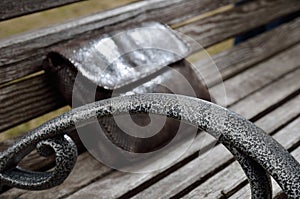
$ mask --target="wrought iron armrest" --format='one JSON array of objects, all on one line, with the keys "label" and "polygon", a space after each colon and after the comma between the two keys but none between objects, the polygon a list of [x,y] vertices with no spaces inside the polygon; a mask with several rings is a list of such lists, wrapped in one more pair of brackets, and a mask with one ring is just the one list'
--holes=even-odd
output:
[{"label": "wrought iron armrest", "polygon": [[[195,98],[183,96],[167,94],[145,94],[141,95],[124,96],[100,101],[77,108],[70,111],[42,125],[25,136],[5,151],[0,154],[0,184],[24,189],[35,190],[47,189],[60,184],[65,180],[72,169],[76,161],[77,153],[76,147],[72,140],[64,134],[75,129],[75,125],[83,126],[89,122],[91,118],[95,117],[99,118],[126,113],[148,113],[161,115],[180,120],[204,130],[214,136],[232,152],[243,168],[251,184],[252,194],[252,198],[271,198],[272,191],[269,174],[276,180],[286,194],[291,198],[299,198],[300,194],[300,164],[277,142],[268,135],[261,129],[239,115],[217,105]],[[22,159],[36,147],[41,155],[47,156],[54,151],[56,156],[56,165],[54,170],[50,172],[33,172],[23,170],[17,166]]]}]

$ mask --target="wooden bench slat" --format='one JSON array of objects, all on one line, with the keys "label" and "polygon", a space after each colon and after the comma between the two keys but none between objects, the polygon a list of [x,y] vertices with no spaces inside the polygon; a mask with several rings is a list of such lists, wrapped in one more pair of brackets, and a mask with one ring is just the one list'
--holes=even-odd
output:
[{"label": "wooden bench slat", "polygon": [[27,121],[43,114],[51,111],[64,105],[64,101],[62,97],[57,90],[51,87],[51,83],[42,75],[41,75],[25,80],[16,84],[13,84],[6,87],[0,89],[0,131],[2,131],[17,124]]},{"label": "wooden bench slat", "polygon": [[[229,4],[239,0],[220,0],[216,1],[204,0],[191,0],[187,1],[183,0],[171,0],[167,1],[163,0],[155,0],[153,1],[142,1],[104,12],[68,22],[58,25],[46,28],[9,39],[0,41],[0,84],[9,81],[16,79],[35,72],[41,70],[40,66],[43,59],[50,47],[64,41],[81,38],[88,38],[94,35],[100,35],[118,29],[122,29],[130,25],[136,25],[146,21],[158,21],[167,24],[172,24],[174,21],[178,22],[184,20],[188,17],[193,17]],[[6,71],[10,71],[9,75],[7,75]]]},{"label": "wooden bench slat", "polygon": [[[177,194],[185,188],[189,186],[193,183],[197,181],[203,181],[219,169],[221,165],[225,166],[227,162],[231,161],[233,157],[231,153],[222,145],[218,145],[204,154],[200,157],[194,160],[171,174],[165,178],[156,183],[147,189],[137,194],[133,199],[145,198],[150,195],[154,198],[171,198]],[[199,199],[203,197],[202,195],[198,195]]]},{"label": "wooden bench slat", "polygon": [[[205,198],[219,198],[223,196],[229,196],[231,192],[235,189],[247,179],[238,162],[234,162],[232,165],[228,166],[223,170],[215,175],[207,181],[194,189],[194,190],[185,196],[186,199],[195,197],[196,196],[202,196]],[[291,148],[294,144],[300,141],[300,135],[298,131],[300,126],[300,118],[298,118],[282,130],[275,134],[273,137],[276,140],[287,149]],[[221,152],[219,155],[222,156]]]},{"label": "wooden bench slat", "polygon": [[[209,89],[211,95],[218,99],[219,99],[223,96],[218,96],[223,93],[219,92],[223,85],[225,86],[227,101],[226,99],[226,104],[218,103],[223,106],[228,106],[234,103],[267,84],[269,84],[284,75],[291,72],[300,67],[300,59],[297,57],[300,53],[300,45],[298,45],[271,58],[271,59],[261,63],[256,66],[245,71],[240,73],[232,78],[227,80],[222,84],[217,85]],[[240,87],[236,87],[237,84]]]},{"label": "wooden bench slat", "polygon": [[[173,196],[186,188],[197,181],[201,180],[206,175],[209,173],[212,173],[227,162],[233,157],[222,145],[215,147],[219,149],[214,149],[203,155],[203,158],[198,158],[194,160],[180,169],[138,194],[136,198],[141,198],[145,197],[150,194],[156,198],[168,198]],[[254,123],[264,129],[268,133],[274,133],[275,130],[283,124],[288,123],[290,119],[295,117],[295,116],[299,115],[299,111],[295,110],[291,110],[291,107],[295,107],[300,105],[300,94],[297,98],[290,101]],[[273,127],[268,123],[272,120]],[[206,164],[208,158],[209,160],[210,164]],[[285,111],[286,115],[282,114]],[[274,118],[277,118],[275,123]],[[219,151],[216,155],[215,153],[219,150]]]},{"label": "wooden bench slat", "polygon": [[[217,174],[211,178],[199,187],[198,187],[190,193],[182,198],[188,199],[189,198],[194,198],[197,196],[202,196],[202,198],[218,198],[226,196],[221,192],[221,191],[227,188],[226,186],[234,186],[235,181],[239,181],[244,180],[245,177],[243,172],[238,162],[234,162],[233,164],[227,167],[223,170],[222,169],[221,174]],[[208,187],[208,184],[212,186],[213,187]],[[205,188],[207,190],[202,190]]]},{"label": "wooden bench slat", "polygon": [[[216,64],[224,80],[225,80],[254,65],[290,47],[300,42],[300,37],[297,35],[300,35],[300,18],[298,18],[293,21],[282,25],[276,28],[271,31],[261,34],[238,45],[231,49],[212,56],[212,58]],[[201,74],[206,81],[209,87],[213,86],[220,82],[217,75],[210,68],[210,60],[200,60],[195,63],[196,66],[203,66],[199,70]]]},{"label": "wooden bench slat", "polygon": [[[249,40],[243,43],[212,57],[220,70],[222,75],[231,76],[231,73],[235,74],[239,71],[267,58],[279,52],[300,41],[300,37],[297,36],[300,34],[300,18],[293,21],[271,31]],[[5,127],[0,126],[0,131],[26,121],[37,116],[44,114],[57,108],[64,105],[63,102],[59,96],[58,91],[52,90],[49,84],[45,85],[46,79],[45,76],[35,77],[30,80],[20,82],[8,87],[0,88],[0,101],[4,101],[1,99],[12,99],[6,94],[9,89],[12,93],[15,92],[14,96],[18,96],[14,99],[19,102],[18,98],[21,90],[25,88],[36,87],[36,85],[43,85],[38,92],[45,93],[55,93],[52,95],[47,97],[38,95],[36,91],[31,92],[31,102],[27,103],[30,108],[33,101],[35,107],[42,107],[43,102],[51,100],[52,103],[47,103],[47,109],[40,108],[34,115],[30,115],[32,110],[22,112],[20,117],[17,113],[19,111],[12,108],[12,112],[8,113],[3,113],[1,117],[6,118],[6,114],[11,114],[10,120],[6,119]],[[196,63],[195,65],[204,67],[199,68],[200,73],[208,83],[216,83],[215,75],[212,74],[206,71],[210,67],[205,60],[201,60],[201,63]],[[13,117],[13,116],[20,119],[14,121]],[[288,33],[290,36],[288,40],[287,37]],[[277,42],[277,46],[273,44]],[[26,93],[30,93],[28,89]],[[6,72],[10,75],[9,71]],[[1,119],[0,122],[2,124]]]},{"label": "wooden bench slat", "polygon": [[19,1],[3,0],[1,1],[0,2],[0,9],[1,7],[0,14],[0,21],[1,21],[5,20],[24,15],[29,14],[36,12],[61,6],[81,1],[83,0],[25,0]]},{"label": "wooden bench slat", "polygon": [[[198,42],[204,47],[210,46],[217,43],[229,38],[265,24],[275,19],[293,12],[300,10],[300,2],[295,1],[277,0],[260,0],[247,3],[229,10],[200,20],[191,24],[188,24],[182,27],[177,30],[186,34]],[[196,46],[195,50],[199,50]]]},{"label": "wooden bench slat", "polygon": [[[86,193],[90,193],[90,196],[96,197],[97,193],[96,189],[101,190],[101,198],[116,198],[121,197],[124,193],[145,182],[145,179],[140,178],[140,176],[135,176],[132,174],[125,174],[119,173],[113,173],[116,175],[107,177],[82,189],[68,197],[68,199],[73,198],[77,199],[82,198],[83,195],[86,195]],[[169,191],[169,186],[170,182],[169,183],[160,187],[163,192],[157,192],[160,190],[154,190],[153,189],[151,193],[147,193],[146,197],[157,198],[164,198],[164,194]],[[212,166],[219,163],[223,158],[215,155],[209,159],[205,152],[204,156],[203,161],[206,161],[207,164]],[[210,151],[215,154],[219,153],[222,151],[226,150],[222,145],[218,145],[220,146],[215,148]],[[210,170],[206,167],[202,167],[204,168],[199,168],[199,172],[200,170],[203,176]],[[110,185],[115,185],[110,187],[110,189],[104,188]],[[137,198],[145,198],[145,195],[142,196]],[[177,181],[173,181],[172,183],[177,183]],[[183,173],[180,177],[184,177]],[[231,156],[230,152],[228,155]],[[197,169],[199,166],[197,164]],[[144,180],[142,182],[140,180]]]},{"label": "wooden bench slat", "polygon": [[[288,74],[262,89],[257,91],[246,98],[241,100],[235,104],[230,107],[231,110],[240,114],[247,118],[252,118],[257,117],[258,113],[262,113],[264,110],[272,108],[281,101],[285,99],[289,96],[296,95],[300,93],[300,83],[299,79],[300,73],[300,68],[295,71]],[[243,107],[247,107],[246,109]]]},{"label": "wooden bench slat", "polygon": [[250,186],[248,189],[249,184],[247,184],[247,185],[235,193],[230,197],[230,199],[234,199],[247,198],[251,197],[251,193]]}]

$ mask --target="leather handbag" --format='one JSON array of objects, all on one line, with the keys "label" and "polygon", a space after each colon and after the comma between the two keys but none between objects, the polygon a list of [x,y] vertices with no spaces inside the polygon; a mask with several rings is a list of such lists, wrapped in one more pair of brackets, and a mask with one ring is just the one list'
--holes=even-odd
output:
[{"label": "leather handbag", "polygon": [[[138,27],[132,27],[125,30],[83,40],[76,40],[55,48],[50,51],[43,64],[45,70],[54,85],[61,93],[68,104],[73,106],[76,100],[77,106],[94,101],[105,99],[113,96],[134,94],[139,93],[170,93],[195,97],[210,101],[211,99],[207,88],[196,74],[194,68],[185,58],[190,52],[190,48],[181,37],[168,27],[158,23],[152,22],[139,25]],[[170,142],[175,136],[180,124],[181,123],[177,120],[167,118],[165,123],[155,135],[148,137],[139,137],[130,135],[123,131],[116,123],[113,118],[100,118],[98,121],[107,139],[122,150],[138,153],[146,153],[160,149]],[[148,114],[133,114],[129,113],[133,122],[140,126],[147,126],[151,119]],[[189,131],[195,131],[196,128],[183,124],[188,136]],[[96,145],[102,141],[90,140]],[[93,132],[93,127],[90,127],[89,131]],[[185,139],[185,135],[183,137],[179,139]]]}]

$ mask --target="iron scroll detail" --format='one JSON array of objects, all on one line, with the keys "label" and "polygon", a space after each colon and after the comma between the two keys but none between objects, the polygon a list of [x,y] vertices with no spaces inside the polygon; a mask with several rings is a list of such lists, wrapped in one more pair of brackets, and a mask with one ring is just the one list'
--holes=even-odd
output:
[{"label": "iron scroll detail", "polygon": [[[54,136],[48,131],[46,132],[39,128],[26,135],[12,146],[4,152],[0,154],[0,185],[6,185],[12,187],[31,190],[42,190],[51,188],[62,183],[66,179],[76,163],[77,155],[77,149],[75,144],[69,136],[63,135]],[[48,172],[37,172],[25,170],[17,166],[18,162],[36,148],[39,154],[46,157],[55,153],[55,166],[53,170]],[[50,122],[46,125],[49,129],[54,127]],[[36,132],[43,131],[44,133],[40,134]]]},{"label": "iron scroll detail", "polygon": [[[6,150],[0,154],[0,183],[4,185],[33,190],[46,189],[57,185],[63,182],[71,171],[75,163],[77,155],[75,145],[70,138],[64,135],[77,127],[85,125],[90,122],[90,118],[95,117],[99,118],[126,113],[148,113],[161,115],[180,120],[204,130],[215,137],[233,153],[243,168],[250,182],[252,193],[252,198],[271,198],[271,186],[268,174],[272,176],[290,198],[299,198],[300,194],[300,165],[281,145],[259,128],[249,121],[239,115],[212,103],[195,98],[177,95],[165,94],[144,94],[140,95],[123,96],[100,101],[85,105],[74,109],[46,123],[35,129]],[[51,147],[56,155],[56,166],[54,171],[50,172],[35,172],[25,171],[18,167],[17,165],[23,157],[35,148],[36,146],[42,155],[48,155]],[[224,121],[221,127],[220,120]]]}]

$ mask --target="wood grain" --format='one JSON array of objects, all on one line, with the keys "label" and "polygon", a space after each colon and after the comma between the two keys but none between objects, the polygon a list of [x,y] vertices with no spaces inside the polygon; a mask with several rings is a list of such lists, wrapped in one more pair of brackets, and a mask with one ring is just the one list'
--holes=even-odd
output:
[{"label": "wood grain", "polygon": [[198,42],[204,47],[212,45],[234,36],[265,24],[277,18],[288,14],[300,10],[300,2],[295,1],[277,0],[261,0],[257,1],[253,1],[234,8],[225,12],[220,13],[216,15],[202,19],[197,22],[179,28],[178,31],[183,32]]},{"label": "wood grain", "polygon": [[64,100],[57,90],[52,88],[51,82],[48,81],[42,74],[33,78],[28,79],[15,84],[10,85],[0,89],[0,132],[10,127],[23,122],[29,120],[60,107],[61,107],[65,104]]},{"label": "wood grain", "polygon": [[0,14],[0,21],[5,20],[24,15],[29,14],[40,11],[65,5],[81,1],[82,0],[27,0],[17,1],[7,0],[4,0],[0,1],[0,9],[1,7]]},{"label": "wood grain", "polygon": [[[296,20],[281,26],[278,28],[247,41],[241,44],[214,56],[213,59],[218,67],[222,75],[228,77],[232,76],[242,70],[251,66],[256,63],[268,58],[300,41],[300,19],[296,19]],[[0,131],[29,120],[34,117],[44,114],[56,108],[64,105],[62,100],[58,95],[56,90],[52,90],[49,83],[45,84],[48,81],[44,75],[39,77],[35,77],[30,80],[20,82],[8,87],[0,88],[0,101],[5,98],[7,102],[13,99],[18,102],[22,101],[18,98],[23,96],[19,94],[21,90],[31,95],[30,99],[26,99],[22,98],[23,103],[28,100],[27,106],[29,106],[27,111],[20,112],[14,108],[18,104],[10,103],[12,105],[11,112],[5,112],[0,117],[5,118],[0,120],[0,124],[4,124],[5,128],[0,125]],[[212,84],[218,82],[217,75],[210,73],[211,61],[201,59],[198,63],[193,64],[199,68],[197,68],[198,74],[203,77],[207,84]],[[56,93],[56,94],[49,96],[38,95],[40,94],[34,90],[30,89],[30,87],[35,87],[39,84],[44,85],[39,88],[39,93]],[[31,105],[34,101],[34,107],[39,107],[33,117],[31,114]],[[42,108],[44,101],[49,101],[50,99],[52,103],[47,104],[47,108]],[[11,120],[5,119],[7,114],[9,114]],[[11,71],[6,71],[7,75],[11,75]],[[14,121],[13,115],[18,119]],[[16,96],[13,98],[9,97],[11,96]],[[8,69],[12,69],[9,66]],[[282,41],[278,43],[279,40]]]},{"label": "wood grain", "polygon": [[[300,41],[300,17],[291,22],[283,25],[273,30],[257,36],[231,49],[212,56],[212,58],[219,70],[219,71],[223,78],[225,80],[263,60],[266,59],[291,46],[294,45]],[[201,59],[195,63],[195,66],[199,66],[199,71],[209,87],[213,86],[220,82],[217,75],[211,69],[211,61],[209,60]]]},{"label": "wood grain", "polygon": [[[93,183],[72,195],[67,199],[73,198],[77,199],[81,198],[89,192],[89,196],[94,197],[98,194],[96,190],[101,190],[101,197],[106,198],[117,198],[122,197],[122,193],[126,193],[126,191],[130,190],[139,185],[147,179],[146,177],[142,178],[141,179],[141,175],[127,174],[122,173],[118,172],[106,177],[102,179],[97,182]],[[211,150],[208,157],[208,153],[202,154],[205,156],[201,159],[207,163],[207,166],[215,168],[214,165],[219,163],[222,161],[222,157],[217,155],[222,151],[226,151],[225,147],[221,145]],[[170,187],[168,185],[177,183],[179,179],[176,181],[168,181],[168,184],[158,184],[162,186],[157,190],[152,190],[152,192],[137,198],[144,198],[148,197],[155,198],[163,198],[165,192],[169,191]],[[198,164],[196,167],[202,173],[196,177],[199,179],[208,173],[210,169],[206,166],[202,166]],[[186,173],[180,173],[182,178],[180,179],[182,180],[188,176],[183,175]],[[227,153],[224,158],[231,157],[231,153]],[[104,188],[110,185],[116,185],[110,187],[110,189]],[[212,154],[213,157],[209,158]],[[193,169],[195,173],[195,167]],[[196,165],[192,165],[190,166],[194,166]],[[164,190],[161,192],[159,191]]]},{"label": "wood grain", "polygon": [[[279,79],[273,83],[261,89],[250,95],[246,98],[239,101],[235,104],[229,107],[229,109],[242,115],[247,118],[254,118],[260,113],[267,109],[274,109],[273,107],[281,101],[285,99],[289,96],[299,94],[300,92],[300,83],[299,79],[300,75],[300,68],[295,71],[290,73]],[[247,107],[246,109],[243,107]]]},{"label": "wood grain", "polygon": [[0,41],[0,83],[2,83],[26,76],[37,71],[41,70],[41,62],[51,47],[71,40],[77,40],[80,38],[91,38],[94,34],[98,36],[111,31],[124,29],[126,27],[139,24],[146,21],[158,21],[167,24],[177,23],[192,17],[238,1],[239,0],[220,0],[216,1],[204,0],[171,0],[167,1],[163,0],[155,0],[151,1],[141,1],[125,6],[78,19],[54,26]]},{"label": "wood grain", "polygon": [[[228,106],[234,103],[250,94],[254,92],[258,89],[264,86],[269,84],[284,75],[295,70],[295,69],[300,68],[300,59],[298,55],[300,54],[300,45],[298,45],[273,57],[266,61],[261,63],[256,66],[238,74],[238,75],[231,78],[223,82],[223,84],[216,85],[209,90],[210,94],[219,100],[221,98],[220,94],[223,94],[220,91],[221,87],[224,86],[226,93],[226,103],[219,102],[220,105],[224,106]],[[235,86],[239,84],[239,87]]]},{"label": "wood grain", "polygon": [[[97,170],[93,170],[93,172],[85,172],[80,175],[81,168],[86,168],[89,169],[91,164],[94,164],[95,160],[91,157],[86,157],[83,162],[79,159],[74,170],[74,175],[73,172],[63,185],[60,186],[53,189],[39,192],[28,192],[16,189],[13,189],[6,193],[0,196],[0,198],[4,197],[13,198],[22,194],[22,198],[30,198],[30,196],[42,197],[47,198],[54,196],[57,198],[73,192],[78,189],[81,185],[87,184],[102,175],[100,171],[97,174]],[[298,97],[292,100],[283,106],[282,106],[258,121],[257,120],[257,125],[263,128],[268,132],[271,132],[287,122],[297,114],[299,114],[297,110],[289,107],[296,107],[300,105],[300,95]],[[203,165],[203,161],[209,157],[208,161],[213,164],[205,164],[208,166],[200,167],[197,171],[202,173],[202,176],[208,173],[206,171],[210,171],[219,166],[218,162],[223,163],[226,158],[231,157],[230,153],[225,156],[219,156],[219,155],[214,158],[211,157],[212,154],[218,154],[225,151],[221,146],[209,152],[209,155],[204,155],[204,159],[202,158],[198,158],[198,162],[191,164],[189,164],[188,168],[195,168],[191,165],[196,165],[197,169],[199,166],[197,165]],[[173,186],[182,184],[183,178],[176,179],[182,183],[177,184],[173,182],[177,182],[171,178],[167,177],[150,187],[153,191],[150,193],[160,193],[161,196],[166,196],[170,194],[175,193],[173,189],[180,190],[178,187]],[[116,179],[116,182],[113,182],[116,186],[120,183],[121,185],[125,182],[136,182],[137,176],[126,175],[126,179],[123,180],[122,173],[117,173],[113,174],[110,174],[108,179]],[[188,186],[191,182],[189,177],[180,171],[175,173],[175,175],[171,174],[172,177],[180,175],[180,176],[185,175],[184,181]],[[197,139],[193,147],[193,151],[199,147],[199,143],[203,142],[203,138],[201,139]],[[169,189],[163,189],[165,194],[161,195],[160,188],[163,188],[162,184],[165,184]],[[118,187],[120,190],[125,189],[125,191],[129,188],[125,186]],[[82,176],[81,180],[76,181],[77,176]],[[200,178],[198,174],[193,177],[200,180]],[[279,122],[274,123],[274,118]],[[101,170],[105,168],[99,167],[97,168]],[[97,166],[101,165],[99,162]],[[270,125],[270,121],[273,125]],[[195,171],[192,171],[194,175]],[[149,193],[147,190],[145,193]],[[93,194],[97,194],[94,191]],[[214,140],[208,141],[210,142]],[[156,188],[161,187],[158,189]]]}]

